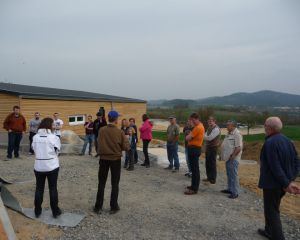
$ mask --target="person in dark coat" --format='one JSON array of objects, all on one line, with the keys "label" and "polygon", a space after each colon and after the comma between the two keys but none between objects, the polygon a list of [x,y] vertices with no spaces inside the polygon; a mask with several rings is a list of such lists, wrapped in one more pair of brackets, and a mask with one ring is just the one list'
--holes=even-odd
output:
[{"label": "person in dark coat", "polygon": [[294,145],[287,137],[280,133],[283,125],[281,121],[278,117],[271,117],[266,120],[265,125],[266,139],[261,151],[260,162],[261,166],[260,171],[259,188],[263,189],[265,223],[265,229],[259,229],[258,233],[266,238],[274,240],[285,240],[280,219],[280,206],[281,200],[287,192],[293,194],[300,194],[300,187],[295,184],[295,180],[299,174],[300,168],[300,162]]},{"label": "person in dark coat", "polygon": [[128,130],[128,138],[130,145],[130,149],[127,153],[128,159],[128,166],[127,170],[130,171],[134,170],[134,166],[135,160],[134,155],[136,151],[136,143],[137,143],[135,131],[133,127],[130,127]]},{"label": "person in dark coat", "polygon": [[[134,118],[130,118],[129,121],[130,127],[132,127],[134,129],[135,133],[136,144],[137,142],[138,144],[138,130],[136,125],[135,120]],[[134,163],[137,164],[138,162],[138,154],[137,149],[135,149],[134,154],[134,161],[135,159]]]},{"label": "person in dark coat", "polygon": [[105,117],[106,116],[103,116],[101,112],[99,112],[96,114],[97,118],[94,122],[93,126],[94,140],[95,140],[94,143],[95,144],[96,156],[94,157],[99,157],[99,151],[98,136],[100,128],[101,128],[107,125],[107,123]]}]

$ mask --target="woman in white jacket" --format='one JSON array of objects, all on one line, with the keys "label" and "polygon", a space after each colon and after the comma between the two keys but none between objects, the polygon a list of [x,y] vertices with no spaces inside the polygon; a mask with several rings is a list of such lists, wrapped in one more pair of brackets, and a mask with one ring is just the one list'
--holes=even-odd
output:
[{"label": "woman in white jacket", "polygon": [[53,119],[49,118],[46,118],[42,120],[38,130],[38,133],[34,136],[32,146],[35,154],[35,158],[34,171],[36,178],[36,183],[35,202],[34,200],[35,208],[35,215],[38,219],[42,212],[42,206],[44,190],[46,178],[47,178],[48,182],[50,198],[50,205],[54,219],[62,213],[58,205],[58,201],[57,182],[59,170],[59,163],[58,154],[60,150],[61,146],[60,140],[57,136],[53,134]]}]

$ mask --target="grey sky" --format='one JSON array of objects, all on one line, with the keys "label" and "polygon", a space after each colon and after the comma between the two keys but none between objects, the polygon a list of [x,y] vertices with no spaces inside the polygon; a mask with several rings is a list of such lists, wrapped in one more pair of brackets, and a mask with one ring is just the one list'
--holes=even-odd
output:
[{"label": "grey sky", "polygon": [[0,81],[24,84],[83,90],[116,95],[146,99],[179,98],[200,98],[219,95],[224,95],[239,91],[251,92],[264,89],[268,89],[300,94],[300,0],[152,0],[148,1],[138,0],[117,0],[113,1],[87,0],[34,0],[19,1],[15,0],[0,0]]}]

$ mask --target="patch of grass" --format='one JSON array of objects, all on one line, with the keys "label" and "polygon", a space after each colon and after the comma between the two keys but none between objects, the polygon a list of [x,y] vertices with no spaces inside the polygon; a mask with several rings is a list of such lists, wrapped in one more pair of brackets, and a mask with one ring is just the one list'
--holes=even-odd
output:
[{"label": "patch of grass", "polygon": [[[294,141],[300,141],[300,126],[285,126],[282,131],[282,133],[290,139]],[[259,141],[264,141],[265,137],[265,134],[255,134],[253,135],[244,135],[243,137],[244,141],[248,142]]]},{"label": "patch of grass", "polygon": [[[153,131],[152,134],[154,139],[158,139],[164,141],[168,140],[167,139],[167,136],[166,131]],[[179,139],[179,143],[180,145],[184,145],[184,134],[182,133],[180,133]]]},{"label": "patch of grass", "polygon": [[[282,131],[282,133],[292,140],[295,141],[300,141],[300,126],[285,126]],[[252,142],[256,141],[260,142],[265,140],[265,134],[255,134],[253,135],[244,135],[243,138],[245,142]],[[161,140],[166,141],[167,137],[166,132],[162,131],[153,131],[153,138]],[[183,133],[180,134],[179,142],[182,146],[184,143],[184,137]],[[224,137],[223,135],[222,138]]]}]

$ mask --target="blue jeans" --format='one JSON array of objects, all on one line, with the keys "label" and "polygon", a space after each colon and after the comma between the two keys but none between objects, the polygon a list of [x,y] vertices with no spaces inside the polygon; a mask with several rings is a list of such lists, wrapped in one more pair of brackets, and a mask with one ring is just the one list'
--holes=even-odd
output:
[{"label": "blue jeans", "polygon": [[185,154],[186,162],[188,168],[188,172],[191,173],[191,166],[188,155],[188,149],[186,146],[185,150]]},{"label": "blue jeans", "polygon": [[178,155],[178,142],[177,142],[173,144],[171,143],[167,143],[167,152],[169,163],[169,167],[172,167],[172,169],[174,165],[175,169],[179,169],[180,165]]},{"label": "blue jeans", "polygon": [[238,196],[240,187],[239,183],[238,170],[239,162],[236,160],[228,160],[226,163],[226,169],[228,185],[228,190],[232,193]]},{"label": "blue jeans", "polygon": [[94,136],[93,134],[89,134],[85,136],[84,145],[83,144],[82,154],[85,154],[86,149],[87,145],[88,143],[89,145],[89,154],[93,153],[92,152],[92,145],[94,140]]},{"label": "blue jeans", "polygon": [[17,157],[19,157],[19,149],[22,138],[22,133],[10,132],[8,134],[8,143],[7,156],[8,158],[12,158],[12,154],[14,151],[14,156]]}]

